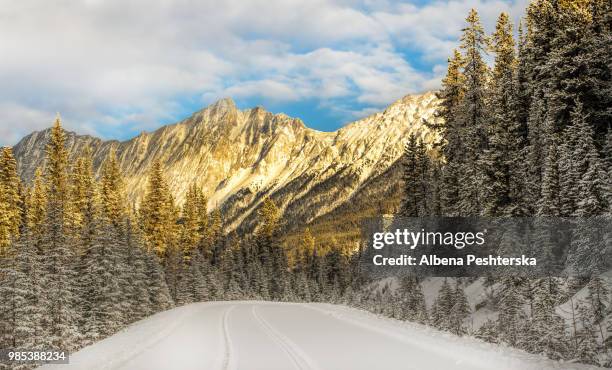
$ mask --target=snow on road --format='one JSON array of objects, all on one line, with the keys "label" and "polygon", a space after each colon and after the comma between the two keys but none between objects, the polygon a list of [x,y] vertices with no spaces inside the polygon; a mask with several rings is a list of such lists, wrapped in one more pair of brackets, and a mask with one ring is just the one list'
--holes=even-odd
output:
[{"label": "snow on road", "polygon": [[588,369],[593,367],[551,361],[516,350],[484,343],[471,338],[460,338],[419,325],[381,318],[360,310],[326,304],[302,304],[259,302],[215,302],[193,304],[160,313],[134,324],[117,334],[71,355],[69,365],[49,365],[44,369],[59,370],[67,369],[192,370],[363,370],[380,369],[433,370],[467,369],[471,370]]}]

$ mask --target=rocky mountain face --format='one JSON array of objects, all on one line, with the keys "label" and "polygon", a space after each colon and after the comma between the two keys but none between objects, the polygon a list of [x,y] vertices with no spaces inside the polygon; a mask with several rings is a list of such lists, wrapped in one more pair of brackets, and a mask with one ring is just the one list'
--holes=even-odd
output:
[{"label": "rocky mountain face", "polygon": [[[295,227],[323,216],[348,203],[359,194],[383,194],[397,184],[399,166],[395,163],[401,155],[406,137],[412,132],[429,144],[440,140],[435,133],[425,126],[423,120],[434,121],[434,114],[438,101],[433,92],[420,95],[408,96],[394,103],[382,112],[352,123],[334,132],[321,132],[306,127],[302,121],[283,114],[273,114],[259,107],[239,111],[231,99],[223,99],[178,123],[163,127],[151,133],[143,133],[128,141],[105,141],[92,137],[69,133],[67,141],[72,156],[77,156],[87,145],[93,150],[96,171],[111,151],[115,150],[126,177],[126,187],[129,197],[138,204],[145,192],[149,170],[153,162],[158,160],[162,163],[169,185],[179,204],[183,201],[187,188],[194,183],[203,188],[209,196],[209,209],[221,206],[229,229],[250,227],[259,204],[267,196],[272,197],[284,213],[289,225]],[[44,149],[49,136],[49,130],[33,133],[21,140],[14,148],[21,176],[26,180],[31,179],[36,168],[44,163]]]}]

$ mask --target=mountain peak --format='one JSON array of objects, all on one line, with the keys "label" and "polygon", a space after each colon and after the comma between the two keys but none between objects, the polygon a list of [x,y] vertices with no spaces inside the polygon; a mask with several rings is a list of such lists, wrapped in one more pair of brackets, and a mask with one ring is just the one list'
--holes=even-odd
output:
[{"label": "mountain peak", "polygon": [[224,97],[209,106],[208,109],[219,111],[233,111],[237,110],[237,108],[234,101],[229,97]]}]

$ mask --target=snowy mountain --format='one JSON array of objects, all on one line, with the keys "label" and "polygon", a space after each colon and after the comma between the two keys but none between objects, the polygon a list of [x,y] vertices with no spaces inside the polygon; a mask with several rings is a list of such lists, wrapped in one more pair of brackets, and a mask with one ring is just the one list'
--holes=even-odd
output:
[{"label": "snowy mountain", "polygon": [[[239,111],[231,99],[223,99],[196,113],[181,122],[163,127],[151,133],[144,133],[128,141],[105,141],[89,136],[82,136],[70,133],[67,142],[72,153],[78,153],[86,146],[92,147],[95,165],[98,169],[111,150],[115,149],[126,178],[126,188],[131,199],[138,202],[144,193],[151,164],[157,160],[161,162],[173,193],[180,205],[189,186],[194,183],[202,187],[209,196],[209,209],[220,206],[229,225],[236,227],[241,224],[248,228],[255,210],[263,198],[270,195],[285,213],[285,219],[296,225],[310,221],[333,210],[374,182],[377,187],[392,187],[396,181],[371,181],[379,176],[396,176],[399,166],[392,166],[401,155],[406,136],[412,132],[429,144],[438,141],[437,135],[424,125],[423,120],[434,121],[434,112],[439,100],[430,92],[422,95],[408,96],[394,103],[382,112],[352,123],[334,132],[321,132],[306,127],[302,121],[283,114],[273,114],[260,107]],[[21,140],[14,148],[22,178],[31,179],[36,168],[43,163],[45,146],[50,130],[33,133]]]},{"label": "snowy mountain", "polygon": [[499,370],[596,369],[592,366],[557,362],[518,350],[486,343],[472,338],[461,338],[420,325],[381,318],[363,311],[330,304],[299,304],[260,302],[217,302],[193,304],[162,312],[132,325],[121,332],[72,354],[69,365],[49,365],[42,368],[55,369],[185,369],[264,369],[268,370],[313,369],[359,370],[364,369],[437,369],[488,370],[494,368]]}]

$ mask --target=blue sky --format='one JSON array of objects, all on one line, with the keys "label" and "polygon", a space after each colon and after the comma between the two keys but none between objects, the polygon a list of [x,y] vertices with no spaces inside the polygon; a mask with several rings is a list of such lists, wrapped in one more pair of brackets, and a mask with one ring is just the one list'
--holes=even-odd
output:
[{"label": "blue sky", "polygon": [[490,32],[500,11],[509,12],[517,23],[527,0],[385,1],[363,0],[237,0],[215,1],[178,0],[60,0],[52,2],[0,0],[0,127],[0,145],[12,145],[29,132],[49,127],[57,111],[61,113],[66,127],[82,134],[90,134],[107,139],[127,139],[142,131],[150,131],[183,118],[223,97],[232,97],[240,109],[260,105],[273,112],[282,112],[302,119],[310,127],[328,132],[381,109],[405,95],[436,89],[445,71],[445,59],[457,44],[464,19],[471,7],[478,9],[486,29]]}]

